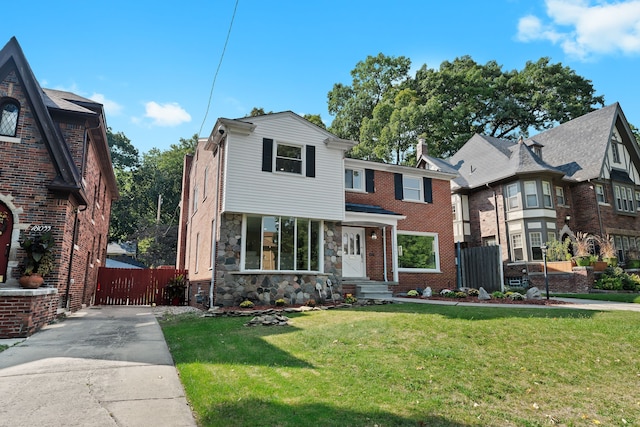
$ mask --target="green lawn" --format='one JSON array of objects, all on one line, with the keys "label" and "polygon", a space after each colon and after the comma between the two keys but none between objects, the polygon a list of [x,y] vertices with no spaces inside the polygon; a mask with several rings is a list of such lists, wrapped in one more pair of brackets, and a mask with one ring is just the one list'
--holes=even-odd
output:
[{"label": "green lawn", "polygon": [[244,327],[247,318],[210,318],[178,317],[161,323],[187,394],[201,426],[547,426],[640,425],[640,359],[637,352],[640,339],[640,316],[632,312],[604,312],[563,309],[542,309],[441,306],[425,304],[394,304],[382,306],[322,311],[291,315],[290,327]]},{"label": "green lawn", "polygon": [[631,303],[640,303],[640,294],[634,293],[600,293],[578,294],[553,294],[554,297],[574,298],[583,299],[606,301],[620,302]]}]

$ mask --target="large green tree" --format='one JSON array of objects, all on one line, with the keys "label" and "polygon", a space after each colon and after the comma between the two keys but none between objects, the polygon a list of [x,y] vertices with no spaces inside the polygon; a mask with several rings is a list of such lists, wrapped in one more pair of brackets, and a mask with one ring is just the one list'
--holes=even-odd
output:
[{"label": "large green tree", "polygon": [[329,130],[342,138],[356,140],[360,138],[360,128],[365,117],[372,117],[374,108],[388,95],[409,78],[410,60],[405,57],[388,57],[381,53],[376,56],[369,56],[363,61],[357,63],[355,68],[351,71],[352,81],[351,86],[338,83],[334,84],[333,88],[328,94],[328,107],[329,113],[335,116]]},{"label": "large green tree", "polygon": [[535,62],[529,61],[522,70],[505,70],[494,60],[481,65],[468,56],[443,62],[437,70],[423,65],[412,78],[407,75],[411,62],[404,57],[392,58],[381,54],[358,63],[352,73],[354,79],[351,87],[337,83],[329,93],[329,112],[336,116],[329,130],[341,137],[359,140],[360,144],[352,150],[351,156],[395,163],[412,163],[412,146],[423,136],[428,144],[431,156],[447,157],[454,153],[475,133],[510,139],[526,136],[532,131],[540,131],[580,116],[604,104],[603,96],[597,96],[591,82],[559,63],[553,65],[548,58],[542,58]]},{"label": "large green tree", "polygon": [[112,210],[112,220],[110,230],[110,240],[137,241],[139,252],[138,259],[149,266],[156,266],[166,264],[174,264],[176,257],[177,233],[184,155],[194,153],[199,138],[195,135],[188,139],[180,139],[178,144],[172,144],[168,150],[153,149],[143,155],[138,165],[129,169],[115,168],[120,190],[121,199],[114,203]]}]

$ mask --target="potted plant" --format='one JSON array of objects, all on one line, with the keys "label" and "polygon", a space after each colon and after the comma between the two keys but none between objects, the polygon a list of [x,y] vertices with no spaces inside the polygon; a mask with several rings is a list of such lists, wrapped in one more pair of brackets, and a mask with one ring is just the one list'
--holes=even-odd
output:
[{"label": "potted plant", "polygon": [[607,234],[608,235],[596,237],[600,248],[599,250],[601,259],[611,266],[617,266],[617,254],[613,237]]},{"label": "potted plant", "polygon": [[574,259],[577,266],[590,266],[591,262],[591,251],[593,236],[587,233],[581,232],[577,232],[575,237],[574,246],[574,252],[575,254]]},{"label": "potted plant", "polygon": [[566,238],[562,241],[554,239],[546,243],[547,249],[548,271],[567,272],[571,272],[573,267],[571,259],[571,255],[569,250],[570,240]]},{"label": "potted plant", "polygon": [[169,280],[165,288],[164,294],[166,300],[168,304],[176,306],[181,305],[184,303],[185,298],[186,280],[184,275],[177,275]]},{"label": "potted plant", "polygon": [[19,282],[22,287],[29,288],[37,288],[44,283],[44,277],[52,271],[55,267],[53,250],[54,242],[52,234],[48,232],[41,235],[27,238],[20,242],[20,246],[25,252],[24,267]]}]

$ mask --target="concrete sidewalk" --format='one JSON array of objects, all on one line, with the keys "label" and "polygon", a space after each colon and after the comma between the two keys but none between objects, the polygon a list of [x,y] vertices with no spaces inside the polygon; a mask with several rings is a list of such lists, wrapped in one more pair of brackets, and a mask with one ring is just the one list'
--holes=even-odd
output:
[{"label": "concrete sidewalk", "polygon": [[496,303],[488,303],[460,302],[453,299],[449,301],[441,300],[434,300],[397,297],[392,299],[397,302],[414,303],[423,303],[439,305],[462,306],[487,307],[504,308],[535,308],[542,309],[546,308],[551,309],[579,309],[605,311],[614,311],[616,310],[640,312],[640,304],[617,302],[567,298],[551,297],[552,300],[564,302],[566,304],[548,305],[524,304],[513,305]]},{"label": "concrete sidewalk", "polygon": [[85,308],[60,323],[48,326],[41,331],[0,353],[0,394],[3,402],[0,406],[0,427],[40,425],[52,426],[146,426],[196,426],[195,422],[158,322],[149,307],[108,307]]}]

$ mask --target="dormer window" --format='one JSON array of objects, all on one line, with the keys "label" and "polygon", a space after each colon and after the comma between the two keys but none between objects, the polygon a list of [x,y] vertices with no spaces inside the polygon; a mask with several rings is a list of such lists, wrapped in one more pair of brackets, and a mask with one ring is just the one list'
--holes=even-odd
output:
[{"label": "dormer window", "polygon": [[19,104],[12,100],[8,100],[0,103],[0,135],[5,136],[16,137],[19,112]]},{"label": "dormer window", "polygon": [[614,140],[613,139],[611,143],[612,153],[614,163],[620,163],[620,156],[619,151],[618,142]]},{"label": "dormer window", "polygon": [[533,149],[534,153],[540,158],[542,158],[542,151],[540,146],[534,146]]}]

